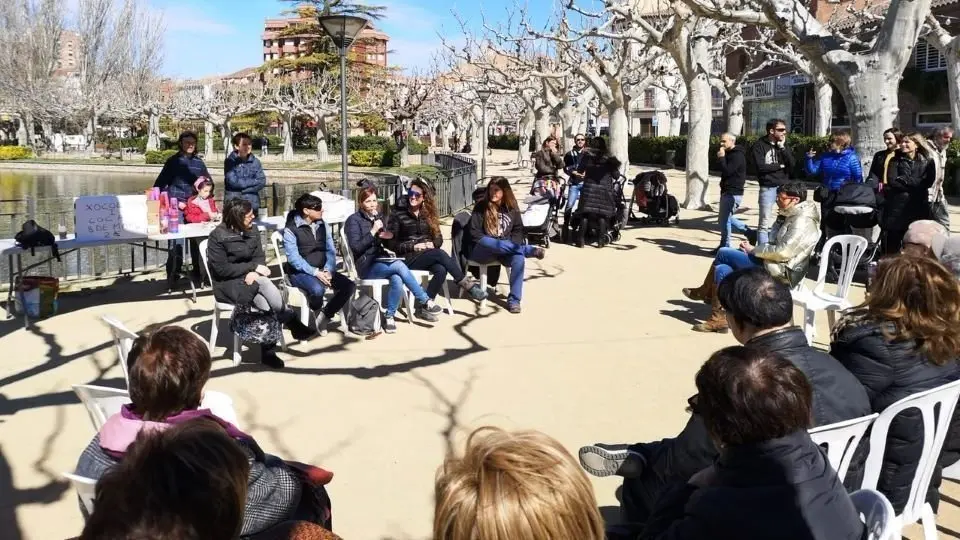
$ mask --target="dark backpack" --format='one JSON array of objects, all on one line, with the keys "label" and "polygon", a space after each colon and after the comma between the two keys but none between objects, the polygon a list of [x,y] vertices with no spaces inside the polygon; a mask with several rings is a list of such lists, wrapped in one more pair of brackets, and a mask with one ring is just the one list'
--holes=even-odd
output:
[{"label": "dark backpack", "polygon": [[61,261],[57,244],[53,233],[37,224],[35,220],[30,219],[23,224],[20,232],[15,235],[15,241],[18,246],[24,249],[30,248],[31,252],[31,256],[34,256],[36,247],[50,246],[53,255],[59,263]]},{"label": "dark backpack", "polygon": [[374,334],[380,330],[380,307],[378,303],[368,296],[361,294],[351,302],[347,324],[350,331],[355,334],[364,336],[368,336]]}]

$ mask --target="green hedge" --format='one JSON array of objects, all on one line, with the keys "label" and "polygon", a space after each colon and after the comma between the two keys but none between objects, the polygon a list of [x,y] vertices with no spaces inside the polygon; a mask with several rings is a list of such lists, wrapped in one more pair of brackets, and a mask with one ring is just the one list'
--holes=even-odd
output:
[{"label": "green hedge", "polygon": [[400,155],[392,150],[354,150],[349,152],[349,165],[360,167],[388,167],[400,165]]},{"label": "green hedge", "polygon": [[0,146],[0,160],[8,160],[27,159],[33,156],[32,148],[20,146]]},{"label": "green hedge", "polygon": [[[680,169],[686,166],[687,136],[669,136],[667,137],[634,137],[630,139],[628,149],[629,160],[633,163],[638,163],[666,165],[666,152],[672,149],[675,153],[674,165]],[[789,135],[787,139],[787,146],[791,151],[796,159],[796,165],[793,176],[800,179],[806,176],[804,168],[804,155],[811,147],[821,152],[827,148],[828,137],[823,137],[799,135]],[[719,170],[716,154],[720,143],[719,135],[710,138],[710,145],[708,154],[710,170]],[[758,136],[742,136],[737,139],[737,144],[743,146],[746,151],[757,141]]]},{"label": "green hedge", "polygon": [[146,164],[164,164],[171,156],[175,155],[179,151],[171,149],[172,150],[167,150],[149,151],[145,153],[145,160]]},{"label": "green hedge", "polygon": [[[518,135],[514,134],[505,134],[503,135],[489,135],[487,141],[489,148],[494,149],[517,150],[520,144]],[[529,142],[529,151],[535,151],[535,142],[532,137]]]}]

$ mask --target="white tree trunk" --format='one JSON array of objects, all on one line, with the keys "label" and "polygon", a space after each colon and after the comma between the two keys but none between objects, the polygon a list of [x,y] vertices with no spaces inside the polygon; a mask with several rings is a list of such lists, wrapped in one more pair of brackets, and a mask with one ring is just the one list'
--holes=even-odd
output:
[{"label": "white tree trunk", "polygon": [[683,110],[677,107],[671,107],[670,112],[669,136],[675,137],[680,135],[682,126],[683,114]]},{"label": "white tree trunk", "polygon": [[284,146],[282,156],[283,161],[289,161],[294,159],[294,151],[292,137],[292,113],[281,113],[282,124],[281,127]]},{"label": "white tree trunk", "polygon": [[214,146],[213,140],[214,134],[214,124],[209,121],[204,121],[205,144],[204,149],[204,155],[205,159],[210,160],[213,158]]},{"label": "white tree trunk", "polygon": [[900,75],[883,73],[879,68],[867,68],[861,65],[860,72],[852,76],[846,86],[839,89],[845,101],[852,126],[852,135],[865,168],[869,167],[870,161],[875,153],[885,148],[882,138],[882,132],[895,124],[899,112],[898,91]]},{"label": "white tree trunk", "polygon": [[833,114],[832,108],[833,88],[827,79],[823,76],[819,76],[815,79],[814,90],[814,107],[815,111],[814,126],[814,134],[820,136],[827,136],[830,132]]},{"label": "white tree trunk", "polygon": [[688,97],[689,117],[689,128],[687,137],[686,176],[687,191],[683,207],[691,209],[701,209],[707,206],[706,199],[707,195],[709,162],[708,158],[710,134],[712,117],[712,103],[711,88],[706,76],[702,73],[694,75],[694,79],[686,81]]},{"label": "white tree trunk", "polygon": [[437,147],[437,139],[436,141],[438,127],[437,123],[433,122],[429,122],[428,125],[430,133],[429,132],[430,140],[430,148],[432,149]]},{"label": "white tree trunk", "polygon": [[151,110],[148,119],[148,135],[146,147],[146,151],[154,151],[159,150],[160,144],[160,132],[159,125],[160,117],[155,110]]},{"label": "white tree trunk", "polygon": [[473,154],[479,157],[482,155],[482,149],[481,147],[483,143],[482,132],[483,127],[481,123],[475,120],[471,120],[470,127],[471,149]]},{"label": "white tree trunk", "polygon": [[26,124],[22,117],[16,118],[17,124],[17,130],[16,132],[18,144],[20,146],[28,146],[28,136],[26,128]]},{"label": "white tree trunk", "polygon": [[531,132],[534,128],[535,118],[534,112],[527,107],[518,123],[518,140],[519,138],[517,161],[518,164],[524,161],[528,160]]},{"label": "white tree trunk", "polygon": [[950,105],[952,123],[955,133],[960,133],[960,37],[954,37],[948,44],[943,54],[946,59],[947,69],[948,91],[948,98]]},{"label": "white tree trunk", "polygon": [[535,130],[535,141],[538,148],[542,143],[550,134],[550,122],[549,111],[545,108],[534,110],[535,124],[534,122]]},{"label": "white tree trunk", "polygon": [[329,160],[329,150],[328,146],[329,130],[325,117],[321,115],[315,117],[315,121],[317,125],[316,144],[316,154],[318,162],[325,162]]},{"label": "white tree trunk", "polygon": [[229,150],[232,146],[232,124],[230,119],[226,119],[220,124],[219,129],[221,133],[222,143],[225,155],[225,157],[229,154]]},{"label": "white tree trunk", "polygon": [[622,105],[614,105],[607,106],[607,113],[609,117],[609,150],[622,164],[621,171],[624,175],[629,177],[629,157],[628,153],[629,139],[628,129],[629,123],[626,108]]},{"label": "white tree trunk", "polygon": [[34,117],[32,113],[28,112],[25,116],[26,120],[26,124],[28,140],[28,145],[33,146],[35,142],[35,132],[36,134]]},{"label": "white tree trunk", "polygon": [[726,131],[737,136],[741,135],[743,131],[744,121],[744,102],[742,92],[736,91],[731,93],[725,103],[725,113],[727,121]]},{"label": "white tree trunk", "polygon": [[89,115],[87,127],[88,135],[86,154],[91,158],[95,150],[97,123],[97,118],[98,114],[95,108],[88,111]]}]

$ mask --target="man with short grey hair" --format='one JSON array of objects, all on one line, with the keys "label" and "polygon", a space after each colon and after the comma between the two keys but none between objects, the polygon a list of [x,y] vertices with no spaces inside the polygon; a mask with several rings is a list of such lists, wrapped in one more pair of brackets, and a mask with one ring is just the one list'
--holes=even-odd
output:
[{"label": "man with short grey hair", "polygon": [[736,135],[728,132],[722,134],[720,138],[721,142],[717,155],[720,172],[720,190],[721,196],[719,206],[720,244],[718,248],[729,247],[734,247],[731,242],[731,232],[737,232],[751,236],[751,232],[745,223],[733,216],[741,204],[744,191],[747,164],[746,155],[742,147],[736,145]]},{"label": "man with short grey hair", "polygon": [[943,189],[947,160],[947,149],[951,142],[954,134],[953,129],[948,126],[938,127],[933,131],[930,138],[926,141],[930,157],[934,161],[936,172],[934,184],[929,190],[929,197],[931,216],[933,220],[939,223],[949,230],[950,226],[950,220],[946,201]]},{"label": "man with short grey hair", "polygon": [[944,266],[956,277],[960,280],[960,237],[948,237],[944,235],[938,235],[932,239],[931,249],[939,261]]}]

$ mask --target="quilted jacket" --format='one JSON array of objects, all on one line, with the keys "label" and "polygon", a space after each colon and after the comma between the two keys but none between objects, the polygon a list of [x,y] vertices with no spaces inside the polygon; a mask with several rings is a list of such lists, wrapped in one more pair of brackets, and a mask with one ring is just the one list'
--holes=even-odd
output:
[{"label": "quilted jacket", "polygon": [[862,167],[859,157],[854,149],[849,147],[839,152],[832,150],[814,158],[806,156],[806,170],[808,174],[820,177],[822,184],[826,185],[830,191],[838,191],[843,184],[850,182],[863,183],[863,174]]},{"label": "quilted jacket", "polygon": [[754,256],[764,260],[764,266],[775,278],[788,279],[792,271],[803,271],[820,238],[820,204],[813,201],[803,201],[787,209],[779,211],[779,215],[770,233],[770,243],[759,246],[752,252]]}]

